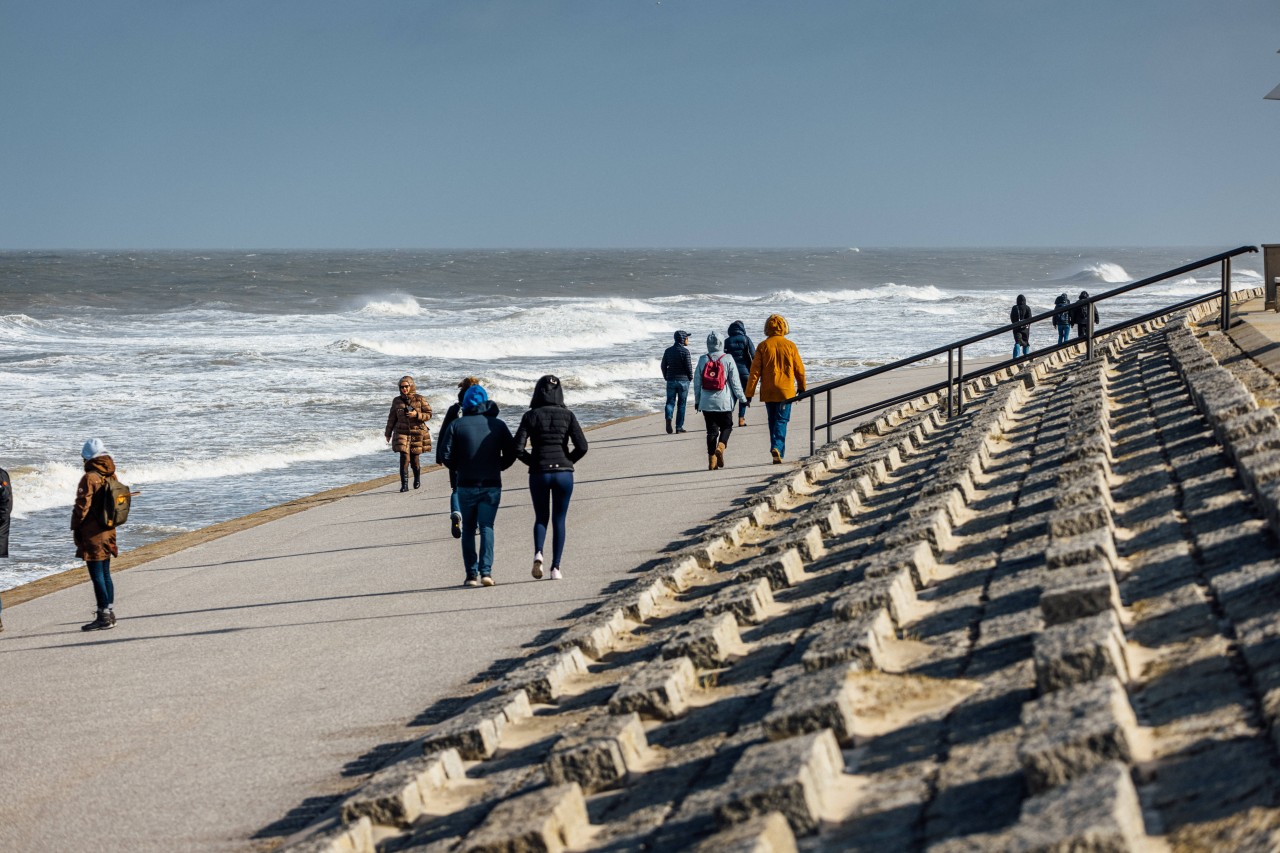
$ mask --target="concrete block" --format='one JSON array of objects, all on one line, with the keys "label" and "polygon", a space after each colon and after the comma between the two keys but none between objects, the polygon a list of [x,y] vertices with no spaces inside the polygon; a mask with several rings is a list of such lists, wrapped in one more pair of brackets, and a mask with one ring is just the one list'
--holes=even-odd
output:
[{"label": "concrete block", "polygon": [[1114,612],[1109,611],[1049,628],[1035,640],[1034,653],[1037,684],[1042,694],[1107,676],[1114,676],[1125,682],[1129,681],[1129,676],[1124,637],[1118,618]]},{"label": "concrete block", "polygon": [[928,516],[906,520],[890,528],[879,537],[879,543],[883,548],[890,549],[906,546],[922,541],[928,542],[932,549],[934,555],[941,555],[954,546],[951,525],[944,510],[936,510]]},{"label": "concrete block", "polygon": [[711,616],[721,613],[731,613],[740,624],[758,624],[764,620],[768,611],[774,603],[771,586],[767,578],[755,578],[731,585],[713,596],[701,607],[704,615]]},{"label": "concrete block", "polygon": [[666,582],[660,579],[649,579],[639,581],[619,594],[617,604],[622,607],[626,618],[638,623],[646,621],[657,610],[659,603],[669,598],[672,591]]},{"label": "concrete block", "polygon": [[661,652],[663,659],[687,658],[699,669],[712,669],[719,668],[742,651],[742,643],[738,629],[738,624],[732,613],[724,612],[699,619],[679,629],[673,637],[663,645]]},{"label": "concrete block", "polygon": [[1111,530],[1114,526],[1112,516],[1106,503],[1099,497],[1086,500],[1081,500],[1068,507],[1057,507],[1049,513],[1048,522],[1050,534],[1055,540],[1067,538],[1092,531],[1103,529]]},{"label": "concrete block", "polygon": [[1103,562],[1096,562],[1057,569],[1040,596],[1040,608],[1046,625],[1052,626],[1099,614],[1109,610],[1119,613],[1122,607],[1114,574]]},{"label": "concrete block", "polygon": [[1139,800],[1127,767],[1119,762],[1109,762],[1067,784],[1026,800],[1013,833],[1017,844],[1010,849],[1051,853],[1136,853],[1149,849]]},{"label": "concrete block", "polygon": [[769,740],[779,740],[830,728],[840,745],[851,746],[854,738],[854,710],[848,675],[858,667],[835,666],[793,679],[775,695],[770,711],[762,721]]},{"label": "concrete block", "polygon": [[804,575],[804,562],[797,548],[788,548],[756,558],[732,575],[733,582],[739,582],[757,578],[766,578],[773,590],[788,588],[800,582]]},{"label": "concrete block", "polygon": [[461,848],[466,853],[558,853],[574,845],[590,826],[584,796],[578,785],[571,783],[545,787],[499,803],[480,826],[467,836]]},{"label": "concrete block", "polygon": [[343,824],[352,824],[364,817],[379,825],[407,827],[419,818],[427,809],[431,797],[445,787],[449,781],[464,778],[465,772],[458,752],[452,748],[443,751],[395,763],[375,773],[362,787],[343,802],[341,810]]},{"label": "concrete block", "polygon": [[746,750],[735,766],[726,784],[728,798],[717,810],[717,816],[725,824],[744,822],[772,811],[783,813],[795,834],[806,835],[817,832],[825,805],[824,794],[838,779],[843,772],[843,759],[833,732],[824,730],[816,733],[753,746]]},{"label": "concrete block", "polygon": [[1052,540],[1045,553],[1046,565],[1050,568],[1058,568],[1068,566],[1101,562],[1113,570],[1119,565],[1119,559],[1115,546],[1114,533],[1109,527]]},{"label": "concrete block", "polygon": [[1107,479],[1101,466],[1090,464],[1081,466],[1062,467],[1059,472],[1060,487],[1054,500],[1056,509],[1066,509],[1082,505],[1091,505],[1100,501],[1112,514],[1115,509]]},{"label": "concrete block", "polygon": [[372,824],[367,817],[362,817],[347,825],[337,825],[281,849],[282,853],[375,853]]},{"label": "concrete block", "polygon": [[922,495],[907,508],[909,518],[928,518],[939,512],[943,512],[952,530],[971,517],[964,500],[963,493],[953,484],[940,484],[939,488]]},{"label": "concrete block", "polygon": [[894,626],[887,610],[881,609],[850,621],[828,621],[816,623],[807,634],[811,639],[801,659],[806,670],[812,671],[845,663],[854,662],[866,668],[882,668],[887,660],[885,641],[895,636]]},{"label": "concrete block", "polygon": [[581,620],[556,640],[556,647],[562,651],[575,646],[592,659],[598,660],[606,655],[612,648],[618,635],[625,629],[625,609],[615,606],[586,617]]},{"label": "concrete block", "polygon": [[1025,705],[1022,712],[1023,738],[1019,748],[1019,758],[1027,784],[1032,792],[1041,792],[1080,777],[1111,760],[1129,764],[1133,759],[1131,744],[1137,730],[1137,722],[1124,687],[1115,677],[1107,677],[1051,693]]},{"label": "concrete block", "polygon": [[778,853],[796,853],[797,849],[794,835],[786,819],[780,812],[771,811],[727,828],[704,840],[693,848],[693,853]]},{"label": "concrete block", "polygon": [[871,579],[894,577],[903,569],[908,570],[917,589],[922,589],[928,586],[935,577],[938,564],[931,544],[926,540],[921,539],[893,548],[876,553],[864,563],[864,577]]},{"label": "concrete block", "polygon": [[1280,451],[1263,451],[1237,458],[1237,469],[1241,478],[1255,495],[1259,493],[1269,484],[1280,481]]},{"label": "concrete block", "polygon": [[823,544],[823,531],[821,526],[811,521],[800,520],[789,530],[761,544],[761,548],[767,553],[773,553],[794,549],[804,561],[809,562],[816,560],[825,554],[825,548]]},{"label": "concrete block", "polygon": [[1272,409],[1258,409],[1221,422],[1218,426],[1217,433],[1221,441],[1230,447],[1249,442],[1253,452],[1264,450],[1280,450],[1280,419]]},{"label": "concrete block", "polygon": [[832,611],[837,618],[848,622],[882,609],[887,609],[895,624],[902,625],[914,619],[919,607],[913,575],[909,569],[901,568],[894,573],[875,578],[869,578],[855,584],[843,591],[833,600]]},{"label": "concrete block", "polygon": [[609,702],[610,713],[617,714],[637,713],[644,717],[662,720],[668,720],[680,717],[688,710],[689,698],[697,688],[697,676],[693,663],[687,658],[651,661],[629,676],[614,693]]},{"label": "concrete block", "polygon": [[692,558],[685,557],[677,559],[671,559],[645,574],[643,580],[658,579],[667,585],[673,592],[680,593],[689,589],[701,571],[701,565]]},{"label": "concrete block", "polygon": [[579,647],[572,646],[558,653],[535,657],[499,681],[498,689],[503,692],[526,691],[531,703],[552,704],[561,693],[565,682],[572,676],[587,673],[587,660]]},{"label": "concrete block", "polygon": [[502,732],[508,724],[532,716],[532,710],[528,697],[523,689],[513,693],[501,695],[478,703],[464,710],[459,714],[436,725],[423,739],[423,752],[429,754],[455,748],[462,758],[469,760],[481,760],[492,756],[498,747]]},{"label": "concrete block", "polygon": [[555,744],[545,764],[548,779],[554,784],[576,782],[585,792],[593,792],[612,787],[624,781],[628,775],[639,772],[649,754],[647,739],[638,714],[630,713],[625,715],[600,717],[566,733]]}]

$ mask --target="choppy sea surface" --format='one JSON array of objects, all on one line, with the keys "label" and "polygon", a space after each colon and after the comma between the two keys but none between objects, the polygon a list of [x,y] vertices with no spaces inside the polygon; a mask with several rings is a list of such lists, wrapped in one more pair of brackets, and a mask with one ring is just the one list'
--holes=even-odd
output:
[{"label": "choppy sea surface", "polygon": [[[1049,310],[1057,293],[1100,292],[1234,247],[1153,249],[915,249],[562,251],[190,252],[0,252],[0,463],[14,479],[15,511],[8,561],[0,561],[0,590],[77,565],[68,528],[69,508],[82,470],[78,449],[90,435],[103,438],[120,468],[120,479],[143,492],[120,539],[125,550],[319,491],[395,472],[396,459],[382,440],[386,414],[400,375],[412,373],[440,416],[455,398],[458,378],[478,374],[514,423],[540,375],[553,372],[564,380],[567,400],[585,424],[660,410],[664,396],[657,361],[678,327],[689,331],[697,354],[708,332],[742,319],[756,341],[770,312],[786,315],[813,385],[1002,325],[1017,294],[1025,294],[1035,312]],[[1099,306],[1104,324],[1219,287],[1217,266]],[[1234,288],[1261,284],[1259,256],[1246,255],[1233,260]],[[1004,339],[973,348],[973,356],[1005,354]],[[1032,347],[1055,339],[1048,327],[1033,330]]]}]

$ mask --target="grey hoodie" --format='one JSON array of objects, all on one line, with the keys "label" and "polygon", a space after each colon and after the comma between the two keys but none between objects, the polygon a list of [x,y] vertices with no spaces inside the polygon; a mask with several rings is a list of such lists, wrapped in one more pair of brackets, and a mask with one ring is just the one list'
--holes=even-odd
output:
[{"label": "grey hoodie", "polygon": [[[693,382],[695,409],[704,412],[732,412],[738,403],[746,401],[738,371],[733,357],[724,352],[723,346],[724,340],[719,333],[712,331],[707,338],[707,353],[699,358],[694,374]],[[709,358],[721,360],[725,369],[725,387],[717,392],[702,388],[702,371]]]}]

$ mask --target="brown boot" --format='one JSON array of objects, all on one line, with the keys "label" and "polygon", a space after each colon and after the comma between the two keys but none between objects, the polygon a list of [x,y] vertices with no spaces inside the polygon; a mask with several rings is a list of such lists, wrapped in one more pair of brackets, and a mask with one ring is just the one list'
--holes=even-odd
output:
[{"label": "brown boot", "polygon": [[738,427],[746,427],[746,422],[744,417],[738,417]]},{"label": "brown boot", "polygon": [[714,454],[716,459],[716,467],[721,468],[725,468],[724,455],[726,447],[723,442],[719,442],[717,445],[716,453]]},{"label": "brown boot", "polygon": [[716,454],[710,454],[709,457],[708,470],[716,470],[718,463],[718,458]]}]

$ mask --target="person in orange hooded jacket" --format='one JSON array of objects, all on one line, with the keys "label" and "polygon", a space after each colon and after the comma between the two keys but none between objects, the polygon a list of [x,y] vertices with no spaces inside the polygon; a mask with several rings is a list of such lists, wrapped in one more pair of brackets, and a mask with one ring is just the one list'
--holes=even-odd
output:
[{"label": "person in orange hooded jacket", "polygon": [[804,367],[796,345],[785,337],[789,332],[789,325],[781,315],[771,314],[764,324],[765,340],[758,345],[750,369],[745,391],[748,401],[754,396],[758,383],[760,387],[760,398],[765,404],[768,421],[772,457],[775,464],[780,464],[785,450],[785,440],[792,404],[783,402],[806,389]]}]

